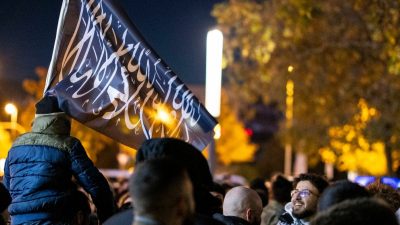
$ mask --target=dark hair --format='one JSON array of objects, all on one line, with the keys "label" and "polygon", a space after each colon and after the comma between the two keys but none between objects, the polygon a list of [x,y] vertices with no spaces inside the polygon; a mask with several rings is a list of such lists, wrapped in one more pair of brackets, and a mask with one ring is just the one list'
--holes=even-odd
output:
[{"label": "dark hair", "polygon": [[220,211],[221,205],[220,200],[210,194],[210,192],[214,185],[211,173],[206,159],[199,150],[190,144],[178,139],[172,138],[152,138],[143,142],[136,155],[136,162],[142,162],[151,159],[170,158],[174,159],[185,168],[188,173],[193,186],[194,198],[195,198],[196,212],[212,216],[215,213]]},{"label": "dark hair", "polygon": [[391,210],[387,204],[381,200],[370,198],[359,198],[347,200],[337,204],[326,210],[318,213],[316,217],[311,221],[310,225],[349,225],[347,224],[356,225],[375,225],[379,224],[392,225],[397,225],[397,219],[395,215]]},{"label": "dark hair", "polygon": [[272,190],[272,194],[274,199],[278,202],[283,204],[289,202],[291,198],[290,193],[292,189],[292,182],[287,179],[283,176],[279,174],[272,178],[272,185],[271,183]]},{"label": "dark hair", "polygon": [[62,112],[62,111],[59,107],[58,101],[56,96],[54,96],[46,95],[36,103],[35,108],[36,106],[36,114],[48,114],[58,112]]},{"label": "dark hair", "polygon": [[254,190],[256,189],[260,189],[264,191],[268,192],[268,188],[265,185],[265,180],[262,178],[258,178],[260,177],[253,179],[250,183],[250,188]]},{"label": "dark hair", "polygon": [[363,197],[369,197],[370,195],[368,191],[363,187],[355,183],[346,180],[342,180],[334,183],[325,189],[320,198],[319,199],[318,207],[318,211],[326,210],[328,208],[336,204],[346,200],[351,199]]},{"label": "dark hair", "polygon": [[268,195],[269,197],[269,191],[267,187],[265,185],[265,180],[262,178],[254,178],[250,183],[250,188],[256,191],[260,198],[261,198],[263,207],[267,205],[269,201]]},{"label": "dark hair", "polygon": [[320,195],[323,192],[326,187],[328,187],[329,183],[328,182],[323,176],[311,173],[306,173],[308,174],[300,174],[298,177],[294,178],[293,187],[296,188],[297,184],[301,181],[309,181],[312,185],[318,189]]},{"label": "dark hair", "polygon": [[136,162],[141,162],[145,160],[161,158],[166,157],[171,157],[177,160],[181,164],[185,167],[189,175],[194,186],[199,187],[199,186],[204,187],[210,190],[214,185],[207,161],[200,151],[190,144],[178,139],[172,138],[153,138],[147,140],[143,142],[136,155]]},{"label": "dark hair", "polygon": [[387,202],[390,206],[391,207],[393,212],[396,212],[400,207],[400,194],[392,187],[388,185],[381,183],[378,178],[378,180],[368,185],[366,188],[373,196],[381,198]]},{"label": "dark hair", "polygon": [[130,194],[134,200],[133,202],[134,208],[139,213],[143,213],[156,212],[160,210],[165,210],[175,204],[177,199],[182,193],[182,189],[185,179],[189,179],[185,169],[178,163],[171,159],[164,158],[162,159],[157,159],[147,160],[141,163],[136,167],[135,171],[131,177],[129,185]]}]

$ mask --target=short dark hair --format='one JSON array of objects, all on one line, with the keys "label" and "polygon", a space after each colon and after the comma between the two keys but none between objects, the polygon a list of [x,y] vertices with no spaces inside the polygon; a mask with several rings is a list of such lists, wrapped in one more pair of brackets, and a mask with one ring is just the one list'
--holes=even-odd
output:
[{"label": "short dark hair", "polygon": [[47,114],[59,112],[63,112],[62,111],[59,107],[58,100],[56,96],[46,95],[35,104],[36,112],[36,114]]},{"label": "short dark hair", "polygon": [[136,167],[135,171],[131,177],[129,184],[130,193],[133,199],[134,210],[140,214],[156,212],[160,210],[164,210],[173,206],[182,194],[182,189],[181,191],[186,178],[190,182],[189,178],[186,171],[182,165],[171,159],[164,158],[162,159],[155,159],[147,160],[141,163]]},{"label": "short dark hair", "polygon": [[350,224],[355,225],[374,225],[378,224],[393,225],[397,225],[397,219],[395,215],[391,210],[387,204],[382,200],[371,198],[358,198],[344,201],[333,206],[327,210],[318,213],[316,217],[311,221],[310,225],[346,225]]},{"label": "short dark hair", "polygon": [[370,184],[366,187],[369,192],[374,196],[380,198],[381,198],[387,202],[390,206],[391,207],[393,212],[396,212],[400,207],[400,194],[392,187],[388,185],[382,183],[378,180]]},{"label": "short dark hair", "polygon": [[289,202],[291,198],[290,193],[292,189],[292,182],[287,179],[282,175],[279,174],[274,177],[273,176],[271,187],[272,185],[272,193],[273,197],[277,202],[281,203],[285,203]]},{"label": "short dark hair", "polygon": [[140,163],[145,160],[169,157],[176,159],[187,171],[191,179],[192,183],[195,187],[203,187],[208,189],[208,192],[214,185],[212,176],[206,159],[199,150],[192,145],[182,140],[174,138],[152,138],[144,141],[138,150],[136,156],[136,162]]},{"label": "short dark hair", "polygon": [[364,197],[369,197],[370,195],[368,191],[363,187],[357,184],[347,180],[341,180],[334,183],[325,189],[321,196],[319,200],[318,208],[318,212],[319,211],[325,210],[334,205],[343,201],[350,199],[352,199]]},{"label": "short dark hair", "polygon": [[269,201],[269,190],[265,185],[265,181],[263,178],[257,177],[250,182],[250,188],[256,191],[260,198],[261,198],[263,207],[267,205]]},{"label": "short dark hair", "polygon": [[318,189],[320,195],[324,190],[325,188],[329,186],[329,184],[327,180],[322,176],[317,174],[311,173],[303,173],[305,174],[300,174],[299,176],[294,178],[293,187],[296,188],[297,184],[301,181],[309,181],[312,185]]},{"label": "short dark hair", "polygon": [[215,213],[220,211],[221,204],[219,199],[215,198],[210,192],[214,185],[212,176],[206,159],[201,152],[192,145],[182,140],[174,138],[152,138],[143,142],[136,154],[136,162],[139,163],[150,159],[165,158],[173,158],[186,169],[193,185],[193,191],[194,195],[196,212],[212,216]]}]

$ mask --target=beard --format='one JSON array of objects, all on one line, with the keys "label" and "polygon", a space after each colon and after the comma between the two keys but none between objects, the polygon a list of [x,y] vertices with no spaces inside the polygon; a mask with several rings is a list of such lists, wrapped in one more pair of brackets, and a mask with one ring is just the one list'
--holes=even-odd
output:
[{"label": "beard", "polygon": [[189,214],[184,218],[184,219],[182,224],[185,225],[193,225],[195,221],[195,214],[193,213]]},{"label": "beard", "polygon": [[306,210],[308,209],[298,212],[292,211],[292,215],[297,218],[300,219],[306,218],[311,216],[315,214],[315,210]]}]

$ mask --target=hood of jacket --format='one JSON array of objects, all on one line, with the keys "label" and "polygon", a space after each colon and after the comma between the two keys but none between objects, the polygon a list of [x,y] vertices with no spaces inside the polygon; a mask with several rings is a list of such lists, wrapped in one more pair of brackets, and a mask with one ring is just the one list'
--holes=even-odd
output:
[{"label": "hood of jacket", "polygon": [[71,124],[70,120],[65,113],[61,112],[56,112],[58,113],[44,114],[36,114],[35,117],[32,127],[32,132],[37,133],[52,134],[65,135],[69,135],[70,133],[71,128]]},{"label": "hood of jacket", "polygon": [[286,204],[284,208],[286,212],[290,214],[290,216],[294,219],[292,220],[297,220],[301,222],[301,224],[308,225],[309,223],[310,222],[306,219],[299,219],[292,214],[293,210],[292,212],[292,203],[290,202]]}]

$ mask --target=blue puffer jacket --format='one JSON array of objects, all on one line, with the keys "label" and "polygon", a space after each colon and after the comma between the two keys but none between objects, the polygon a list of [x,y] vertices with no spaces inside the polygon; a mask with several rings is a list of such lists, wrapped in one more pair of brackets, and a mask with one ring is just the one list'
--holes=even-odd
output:
[{"label": "blue puffer jacket", "polygon": [[9,207],[9,212],[11,216],[12,224],[55,224],[63,221],[63,218],[70,217],[69,213],[72,207],[70,200],[70,192],[75,188],[71,179],[74,177],[78,182],[90,195],[97,209],[98,216],[101,222],[113,214],[115,209],[114,198],[107,181],[88,157],[83,147],[78,139],[70,136],[70,122],[64,113],[37,115],[32,128],[32,132],[20,136],[14,143],[8,154],[5,166],[4,183],[12,197],[12,201]]}]

